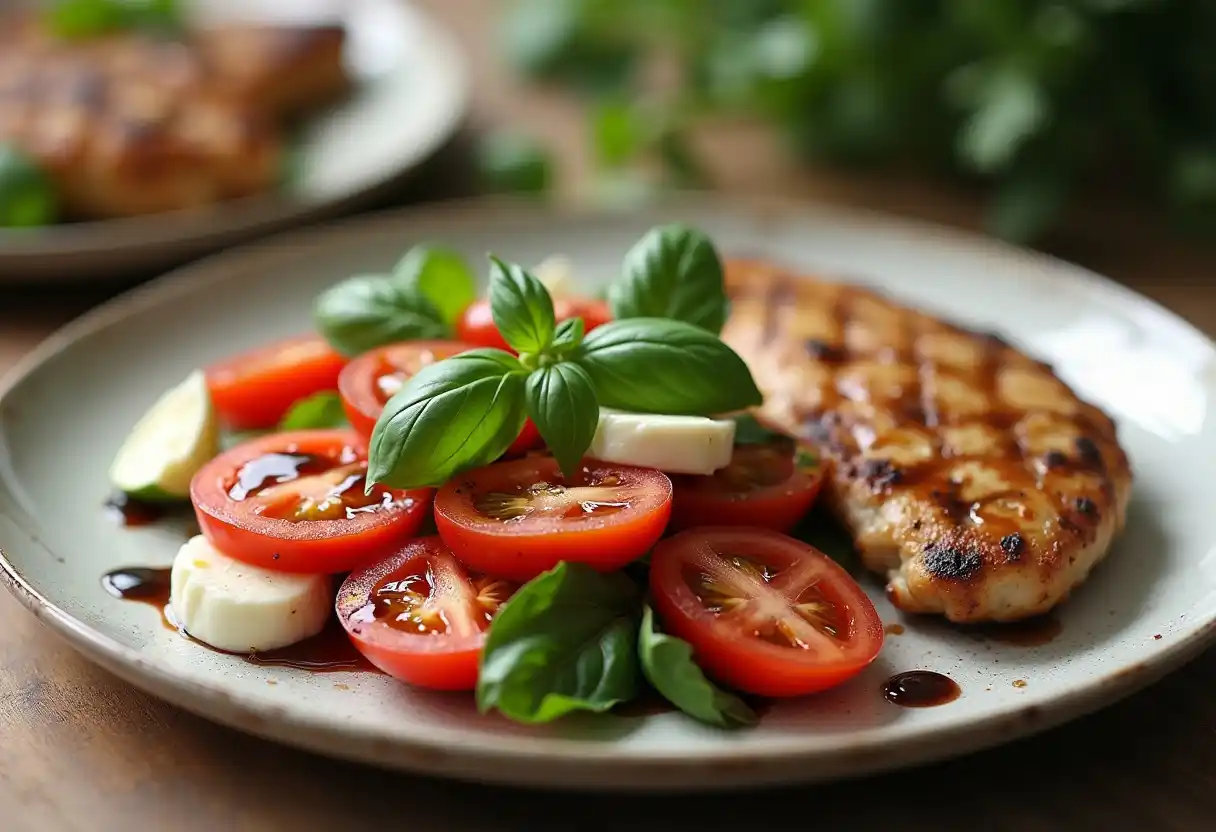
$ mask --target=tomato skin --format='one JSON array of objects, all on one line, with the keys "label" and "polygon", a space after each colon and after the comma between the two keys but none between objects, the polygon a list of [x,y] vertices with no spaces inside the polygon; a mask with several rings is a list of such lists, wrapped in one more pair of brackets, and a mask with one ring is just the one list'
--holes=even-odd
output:
[{"label": "tomato skin", "polygon": [[542,443],[541,435],[532,420],[528,418],[518,438],[514,441],[505,454],[508,458],[520,456],[537,447]]},{"label": "tomato skin", "polygon": [[392,493],[407,504],[390,509],[360,514],[354,519],[294,521],[258,515],[254,500],[236,501],[227,494],[238,470],[249,461],[274,453],[299,453],[337,456],[342,448],[352,448],[365,460],[366,444],[355,432],[346,430],[307,430],[263,436],[225,451],[202,468],[191,481],[191,499],[201,532],[219,551],[235,559],[270,570],[293,573],[342,573],[387,556],[417,532],[426,518],[432,494],[429,488]]},{"label": "tomato skin", "polygon": [[[465,311],[457,325],[457,333],[460,340],[481,347],[491,347],[514,352],[499,332],[493,320],[488,299],[481,299],[470,305]],[[584,322],[585,332],[589,332],[599,326],[612,320],[611,312],[606,302],[594,299],[578,298],[555,298],[554,303],[555,320],[558,322],[580,316]]]},{"label": "tomato skin", "polygon": [[[730,467],[709,476],[673,476],[674,493],[671,531],[677,531],[702,526],[755,526],[788,533],[806,515],[819,495],[823,482],[822,468],[795,465],[792,444],[788,456],[775,465],[757,455],[769,452],[769,446],[751,445],[737,446]],[[761,483],[741,487],[731,481],[732,469],[744,470],[758,465],[771,479]],[[779,452],[774,445],[773,453]]]},{"label": "tomato skin", "polygon": [[485,631],[473,636],[448,634],[416,634],[402,631],[358,613],[368,606],[376,584],[390,576],[417,568],[444,568],[459,579],[468,580],[460,565],[437,536],[415,539],[386,558],[348,576],[338,592],[335,606],[338,617],[353,644],[374,666],[397,679],[412,685],[443,691],[472,691],[476,686],[481,652],[485,641]]},{"label": "tomato skin", "polygon": [[[780,698],[806,695],[832,688],[859,674],[879,655],[884,639],[883,624],[868,597],[843,568],[813,547],[769,529],[734,527],[709,527],[686,531],[662,541],[652,553],[650,584],[654,606],[668,632],[692,644],[695,661],[707,674],[736,689],[761,696]],[[800,563],[814,567],[818,590],[847,615],[848,633],[839,655],[829,662],[808,651],[774,645],[719,619],[716,614],[706,609],[687,582],[686,570],[694,567],[706,545],[754,558],[772,567],[788,568]]]},{"label": "tomato skin", "polygon": [[530,457],[498,463],[460,475],[441,488],[436,496],[434,517],[439,534],[460,561],[479,572],[524,582],[564,561],[580,562],[600,571],[614,571],[646,553],[662,535],[670,516],[671,481],[659,471],[584,461],[585,469],[594,472],[615,472],[639,496],[625,509],[600,517],[592,515],[569,519],[560,517],[526,517],[508,523],[483,515],[474,504],[478,496],[488,492],[504,491],[541,482],[559,484],[564,481],[556,461],[547,457]]},{"label": "tomato skin", "polygon": [[369,438],[388,397],[381,394],[377,386],[380,377],[395,372],[405,373],[407,379],[425,365],[471,349],[471,345],[456,341],[432,340],[420,340],[394,343],[367,352],[353,359],[339,374],[337,384],[345,412],[353,428],[365,438]]},{"label": "tomato skin", "polygon": [[211,398],[222,421],[234,430],[255,430],[275,427],[296,401],[321,392],[336,389],[339,375],[347,362],[346,358],[334,350],[320,336],[308,335],[281,340],[210,365],[204,370]]}]

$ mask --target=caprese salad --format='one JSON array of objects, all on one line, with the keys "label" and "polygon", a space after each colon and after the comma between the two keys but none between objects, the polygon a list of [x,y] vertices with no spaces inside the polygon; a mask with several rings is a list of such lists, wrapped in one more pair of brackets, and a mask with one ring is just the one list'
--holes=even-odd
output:
[{"label": "caprese salad", "polygon": [[751,415],[762,398],[744,361],[717,337],[729,313],[721,260],[709,238],[677,224],[653,229],[635,245],[603,300],[577,296],[567,262],[551,259],[532,271],[491,257],[488,294],[477,299],[473,274],[462,257],[439,247],[412,248],[390,275],[352,277],[325,291],[315,302],[316,334],[276,343],[196,371],[160,399],[135,427],[111,467],[114,484],[136,500],[192,502],[201,533],[183,546],[173,562],[170,605],[176,621],[191,637],[228,652],[278,649],[318,634],[333,614],[368,661],[410,686],[475,692],[478,706],[524,723],[546,722],[576,710],[606,711],[652,688],[691,717],[723,727],[753,722],[755,714],[737,692],[781,698],[818,692],[859,674],[880,652],[884,632],[873,605],[848,572],[814,547],[787,534],[812,508],[824,473],[813,455]]}]

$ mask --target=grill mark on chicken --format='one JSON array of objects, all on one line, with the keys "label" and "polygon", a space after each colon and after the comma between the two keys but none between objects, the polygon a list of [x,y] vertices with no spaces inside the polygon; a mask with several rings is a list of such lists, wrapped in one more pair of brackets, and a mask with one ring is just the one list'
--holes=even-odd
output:
[{"label": "grill mark on chicken", "polygon": [[[759,260],[727,262],[728,293],[738,303],[722,335],[751,366],[766,397],[763,416],[814,445],[829,467],[824,502],[846,525],[868,568],[889,574],[888,595],[908,611],[940,613],[955,621],[1015,620],[1047,612],[1087,576],[1123,525],[1132,473],[1107,415],[1079,399],[1046,365],[1015,350],[999,334],[975,332],[902,307],[871,290],[806,279]],[[781,315],[771,316],[756,299],[782,297]],[[750,334],[762,326],[763,339]]]}]

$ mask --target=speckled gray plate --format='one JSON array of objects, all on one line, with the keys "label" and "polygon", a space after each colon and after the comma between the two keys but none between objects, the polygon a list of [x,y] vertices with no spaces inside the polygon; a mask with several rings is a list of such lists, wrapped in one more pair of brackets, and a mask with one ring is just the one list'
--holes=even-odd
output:
[{"label": "speckled gray plate", "polygon": [[[0,537],[7,583],[24,604],[84,653],[131,683],[207,717],[278,741],[385,766],[508,783],[605,788],[712,788],[850,776],[966,752],[1048,727],[1113,701],[1178,666],[1206,646],[1216,618],[1216,488],[1210,475],[1216,455],[1216,352],[1210,342],[1180,320],[1136,295],[1063,263],[931,227],[787,204],[720,202],[698,197],[626,216],[548,215],[536,208],[500,203],[456,204],[350,222],[220,255],[106,305],[57,334],[9,377],[0,400]],[[775,706],[754,730],[726,733],[699,725],[677,714],[576,719],[530,729],[476,713],[470,697],[426,695],[374,674],[327,675],[258,666],[210,652],[163,629],[154,609],[108,597],[98,582],[105,570],[130,565],[168,565],[182,537],[174,529],[118,529],[102,511],[108,463],[128,429],[160,392],[198,366],[242,348],[307,328],[310,301],[317,290],[346,274],[388,267],[412,242],[441,241],[480,259],[488,250],[530,264],[556,251],[568,254],[587,282],[611,277],[628,245],[652,224],[677,219],[706,228],[727,253],[764,255],[885,287],[900,297],[979,326],[999,328],[1057,367],[1067,381],[1115,415],[1138,476],[1126,534],[1094,576],[1059,613],[1063,633],[1045,645],[1022,647],[976,637],[935,622],[906,620],[887,604],[876,581],[869,586],[883,619],[908,629],[889,638],[880,659],[863,675],[835,692]],[[885,702],[879,691],[890,673],[913,669],[940,670],[961,684],[962,698],[941,707],[905,710]]]},{"label": "speckled gray plate", "polygon": [[455,132],[466,110],[467,72],[457,45],[444,29],[406,0],[242,0],[191,0],[196,14],[205,21],[233,17],[291,21],[342,21],[348,29],[346,63],[358,85],[345,99],[308,120],[293,145],[295,175],[282,191],[223,203],[212,208],[18,230],[0,229],[0,283],[40,283],[53,280],[97,280],[171,266],[253,236],[357,208],[433,155]]}]

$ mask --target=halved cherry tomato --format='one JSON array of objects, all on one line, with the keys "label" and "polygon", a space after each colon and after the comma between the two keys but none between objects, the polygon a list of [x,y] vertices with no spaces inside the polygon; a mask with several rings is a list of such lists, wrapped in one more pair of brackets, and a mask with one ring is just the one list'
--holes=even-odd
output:
[{"label": "halved cherry tomato", "polygon": [[374,666],[407,683],[439,690],[472,690],[476,685],[480,655],[491,620],[517,587],[511,583],[467,571],[437,536],[416,539],[388,558],[348,576],[337,594],[336,614],[356,647]]},{"label": "halved cherry tomato", "polygon": [[471,345],[453,341],[412,341],[387,345],[365,353],[351,361],[342,371],[338,378],[338,387],[345,411],[353,428],[365,437],[369,437],[387,401],[404,386],[407,381],[425,366],[473,348]]},{"label": "halved cherry tomato", "polygon": [[[368,440],[386,403],[415,374],[429,364],[474,348],[469,344],[453,341],[424,341],[391,344],[368,352],[351,361],[341,372],[338,378],[338,387],[347,417],[354,429]],[[506,456],[517,456],[535,447],[540,441],[540,436],[534,424],[528,419],[518,437],[507,452]]]},{"label": "halved cherry tomato", "polygon": [[251,430],[275,427],[295,402],[314,394],[337,389],[338,377],[347,360],[318,336],[302,336],[277,342],[238,355],[212,365],[204,370],[211,398],[222,421],[235,430]]},{"label": "halved cherry tomato", "polygon": [[[510,347],[499,332],[493,320],[488,299],[481,299],[470,305],[465,311],[457,326],[458,336],[461,340],[479,346],[496,348],[511,351]],[[612,320],[611,312],[606,302],[594,299],[574,298],[557,298],[553,301],[556,322],[578,317],[582,318],[586,332]]]},{"label": "halved cherry tomato", "polygon": [[884,638],[881,620],[865,593],[844,569],[813,547],[771,530],[736,527],[710,527],[685,531],[660,543],[652,553],[650,585],[656,609],[668,631],[693,645],[695,661],[710,675],[739,690],[769,697],[801,696],[833,687],[860,673],[879,654]]},{"label": "halved cherry tomato", "polygon": [[231,557],[266,569],[299,573],[342,573],[388,556],[418,531],[426,516],[432,492],[428,490],[395,491],[376,486],[368,496],[364,492],[367,463],[365,441],[351,430],[309,430],[268,435],[242,444],[216,457],[196,474],[191,485],[191,497],[201,531],[217,549]]},{"label": "halved cherry tomato", "polygon": [[581,562],[601,571],[615,570],[646,553],[662,535],[670,513],[671,481],[659,471],[586,461],[578,477],[567,481],[553,458],[527,457],[519,460],[498,463],[460,475],[441,488],[436,497],[434,521],[442,538],[462,562],[479,571],[524,582],[564,561]]},{"label": "halved cherry tomato", "polygon": [[729,465],[709,476],[677,476],[672,478],[674,491],[671,530],[680,530],[704,525],[765,527],[784,532],[791,530],[811,507],[819,493],[823,480],[822,471],[806,456],[797,452],[793,441],[779,439],[769,443],[737,445]]}]

